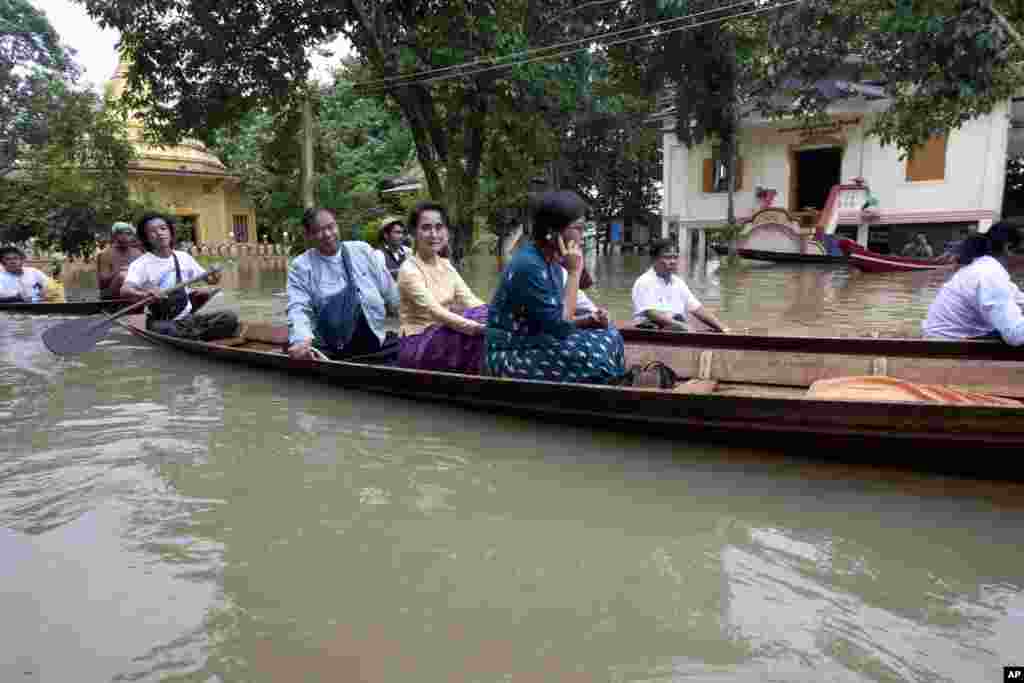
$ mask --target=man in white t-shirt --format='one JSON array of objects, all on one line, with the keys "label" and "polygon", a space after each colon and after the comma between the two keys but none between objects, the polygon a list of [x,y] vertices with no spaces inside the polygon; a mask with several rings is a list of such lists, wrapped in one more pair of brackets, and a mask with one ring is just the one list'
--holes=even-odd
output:
[{"label": "man in white t-shirt", "polygon": [[37,303],[42,301],[49,279],[43,272],[31,267],[24,266],[25,255],[19,248],[8,246],[0,249],[0,261],[3,267],[0,271],[0,302],[16,302]]},{"label": "man in white t-shirt", "polygon": [[678,254],[675,244],[668,240],[657,240],[651,244],[652,266],[636,280],[632,289],[632,297],[634,312],[633,322],[638,325],[652,326],[668,330],[689,331],[688,318],[691,314],[716,331],[726,333],[730,331],[713,313],[705,309],[700,302],[692,293],[682,278],[676,275]]},{"label": "man in white t-shirt", "polygon": [[[146,252],[131,262],[120,293],[122,297],[138,300],[153,298],[147,309],[147,329],[167,335],[206,341],[236,336],[239,326],[235,313],[225,312],[205,315],[193,313],[188,289],[160,297],[159,292],[208,272],[186,252],[173,249],[176,235],[172,221],[163,215],[150,213],[143,216],[138,225],[139,239]],[[210,273],[206,281],[216,285],[220,280],[220,273]]]}]

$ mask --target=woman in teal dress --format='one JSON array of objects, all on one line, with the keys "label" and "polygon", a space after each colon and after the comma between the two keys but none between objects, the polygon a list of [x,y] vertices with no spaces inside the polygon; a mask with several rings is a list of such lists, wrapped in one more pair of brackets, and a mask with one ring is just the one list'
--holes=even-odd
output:
[{"label": "woman in teal dress", "polygon": [[[575,314],[583,259],[580,244],[586,205],[575,192],[547,192],[538,199],[533,218],[533,242],[516,251],[503,274],[489,310],[484,357],[484,373],[492,376],[563,382],[603,384],[613,383],[624,375],[624,348],[621,334],[609,324],[606,311],[598,310],[578,319]],[[560,262],[563,258],[568,275],[564,283]]]}]

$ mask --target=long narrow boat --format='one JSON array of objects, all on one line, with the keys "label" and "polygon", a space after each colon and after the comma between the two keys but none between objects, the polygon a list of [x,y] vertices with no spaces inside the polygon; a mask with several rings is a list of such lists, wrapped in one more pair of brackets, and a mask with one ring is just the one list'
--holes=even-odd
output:
[{"label": "long narrow boat", "polygon": [[[55,303],[27,303],[23,302],[5,303],[0,303],[0,313],[11,313],[37,315],[91,315],[103,312],[113,312],[132,304],[135,300],[125,299],[111,299],[107,300],[84,300]],[[190,297],[194,308],[198,310],[219,290],[209,290],[201,289],[190,292]]]},{"label": "long narrow boat", "polygon": [[[846,255],[808,254],[803,254],[774,251],[765,251],[739,248],[736,252],[738,256],[751,260],[785,263],[805,263],[810,264],[833,263],[845,263],[848,259]],[[727,256],[729,252],[729,245],[715,244],[711,249],[720,256]]]},{"label": "long narrow boat", "polygon": [[[669,335],[638,330],[627,332],[627,363],[660,360],[689,380],[670,390],[556,383],[429,372],[335,361],[292,361],[281,351],[288,335],[286,327],[249,322],[243,337],[207,343],[172,338],[147,331],[140,315],[124,324],[139,337],[201,356],[320,379],[348,388],[499,412],[527,414],[597,427],[638,429],[687,440],[738,439],[797,454],[796,448],[811,446],[820,456],[905,464],[905,458],[926,469],[1019,476],[1024,468],[979,448],[1019,448],[1024,445],[1024,406],[986,405],[955,405],[917,401],[820,400],[807,397],[808,389],[817,380],[854,376],[886,376],[915,382],[949,385],[994,396],[1024,399],[1024,363],[1011,361],[963,361],[935,360],[952,351],[946,348],[922,358],[916,348],[891,344],[894,340],[827,340],[825,353],[809,353],[788,343],[779,351],[737,348],[736,335]],[[895,449],[864,448],[866,444],[895,444]],[[878,355],[858,343],[866,341],[887,355]],[[955,457],[948,457],[949,446],[955,448]]]},{"label": "long narrow boat", "polygon": [[884,255],[868,250],[850,239],[843,239],[839,241],[840,248],[847,254],[850,265],[866,272],[904,272],[927,271],[954,267],[956,263],[943,259],[920,259],[890,255]]},{"label": "long narrow boat", "polygon": [[111,312],[129,305],[134,301],[125,299],[113,299],[111,300],[84,300],[50,303],[0,302],[0,312],[39,315],[90,315],[102,312]]}]

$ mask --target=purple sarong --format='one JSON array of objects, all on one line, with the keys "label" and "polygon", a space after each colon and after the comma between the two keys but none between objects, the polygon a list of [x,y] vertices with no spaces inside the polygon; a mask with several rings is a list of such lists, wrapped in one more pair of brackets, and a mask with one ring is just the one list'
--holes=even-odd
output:
[{"label": "purple sarong", "polygon": [[[475,336],[464,334],[439,324],[434,324],[419,334],[401,337],[398,365],[404,368],[450,372],[475,375],[480,374],[485,336],[481,335]],[[462,311],[461,315],[466,318],[487,325],[488,308],[486,304]]]}]

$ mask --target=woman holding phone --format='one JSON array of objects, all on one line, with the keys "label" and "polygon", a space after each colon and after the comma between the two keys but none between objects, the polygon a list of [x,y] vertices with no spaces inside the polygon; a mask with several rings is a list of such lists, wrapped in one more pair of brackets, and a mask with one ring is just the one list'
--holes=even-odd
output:
[{"label": "woman holding phone", "polygon": [[[538,200],[533,216],[532,243],[516,251],[503,273],[489,310],[484,353],[484,373],[492,376],[579,383],[609,384],[624,375],[624,348],[621,334],[609,324],[606,311],[596,310],[583,317],[576,317],[580,277],[583,261],[579,236],[586,210],[584,201],[572,191],[546,192]],[[560,261],[567,272],[564,281]]]}]

